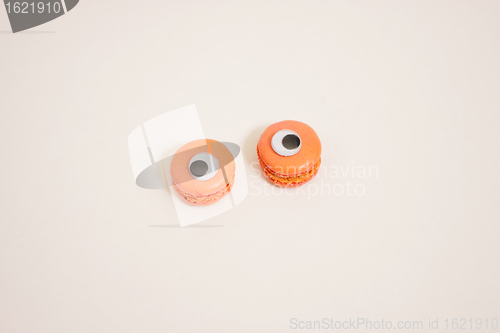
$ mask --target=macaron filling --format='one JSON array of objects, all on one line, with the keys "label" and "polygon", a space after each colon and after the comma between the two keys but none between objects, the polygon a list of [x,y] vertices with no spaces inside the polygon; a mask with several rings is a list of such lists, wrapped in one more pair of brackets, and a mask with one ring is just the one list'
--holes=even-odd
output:
[{"label": "macaron filling", "polygon": [[294,187],[299,186],[307,182],[313,178],[318,173],[321,162],[321,158],[309,169],[303,172],[291,175],[287,175],[279,173],[273,170],[263,162],[258,147],[257,152],[259,162],[263,171],[265,175],[270,181],[276,185],[283,187]]}]

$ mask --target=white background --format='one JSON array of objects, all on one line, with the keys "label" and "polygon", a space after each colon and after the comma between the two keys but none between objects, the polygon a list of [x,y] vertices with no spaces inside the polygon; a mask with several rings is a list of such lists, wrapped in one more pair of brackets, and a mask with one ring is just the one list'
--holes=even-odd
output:
[{"label": "white background", "polygon": [[[374,320],[423,320],[439,317],[442,330],[445,318],[500,318],[499,171],[500,5],[498,1],[110,1],[82,0],[72,11],[56,20],[23,33],[12,34],[5,11],[0,9],[0,187],[0,332],[288,332],[291,318],[306,320],[366,318]],[[230,212],[190,228],[179,228],[172,200],[167,191],[144,190],[134,185],[126,140],[131,130],[160,113],[195,103],[207,137],[240,144],[248,167],[257,160],[255,149],[259,136],[270,123],[286,119],[298,119],[314,127],[323,143],[323,166],[378,166],[379,178],[350,180],[365,184],[365,195],[252,195]],[[318,177],[310,185],[343,183],[350,179]]]}]

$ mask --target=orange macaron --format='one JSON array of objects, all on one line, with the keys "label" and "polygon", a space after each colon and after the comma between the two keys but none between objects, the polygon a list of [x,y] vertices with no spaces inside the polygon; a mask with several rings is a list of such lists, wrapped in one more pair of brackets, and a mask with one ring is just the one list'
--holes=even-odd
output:
[{"label": "orange macaron", "polygon": [[193,141],[181,147],[172,158],[170,166],[170,172],[173,187],[178,194],[189,204],[199,206],[205,206],[213,204],[219,201],[229,193],[234,183],[235,175],[235,165],[233,156],[230,150],[222,143],[215,140],[207,139]]},{"label": "orange macaron", "polygon": [[257,147],[257,152],[260,165],[266,177],[274,184],[281,187],[295,187],[300,186],[311,180],[318,172],[321,161],[321,143],[319,137],[311,127],[304,123],[292,120],[287,120],[273,124],[266,129],[259,139]]}]

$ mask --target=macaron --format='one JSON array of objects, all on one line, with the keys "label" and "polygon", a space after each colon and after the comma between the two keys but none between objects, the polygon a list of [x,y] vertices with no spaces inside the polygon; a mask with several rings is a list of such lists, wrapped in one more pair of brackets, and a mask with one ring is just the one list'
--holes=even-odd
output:
[{"label": "macaron", "polygon": [[321,161],[321,143],[319,137],[311,127],[304,123],[292,120],[286,120],[270,125],[261,136],[257,145],[257,152],[260,165],[266,177],[274,184],[281,187],[298,187],[310,181],[318,172]]},{"label": "macaron", "polygon": [[207,139],[196,140],[186,144],[179,149],[172,158],[170,166],[170,172],[173,188],[186,203],[197,206],[204,206],[211,205],[217,202],[227,195],[231,190],[234,183],[235,175],[235,165],[232,153],[224,144],[215,140]]}]

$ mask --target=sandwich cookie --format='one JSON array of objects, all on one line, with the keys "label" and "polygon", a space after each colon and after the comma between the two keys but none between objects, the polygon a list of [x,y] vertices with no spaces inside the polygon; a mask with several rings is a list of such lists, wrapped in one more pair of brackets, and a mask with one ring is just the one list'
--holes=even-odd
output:
[{"label": "sandwich cookie", "polygon": [[172,158],[170,166],[170,172],[172,181],[172,185],[176,192],[189,204],[199,206],[206,206],[216,203],[229,193],[234,183],[235,175],[235,165],[232,153],[224,144],[215,140],[207,139],[193,141],[181,147]]},{"label": "sandwich cookie", "polygon": [[304,123],[297,121],[287,120],[273,124],[266,129],[259,139],[257,147],[257,152],[260,165],[266,177],[274,184],[281,187],[297,187],[302,185],[311,180],[318,172],[321,161],[321,143],[316,133],[311,127]]}]

